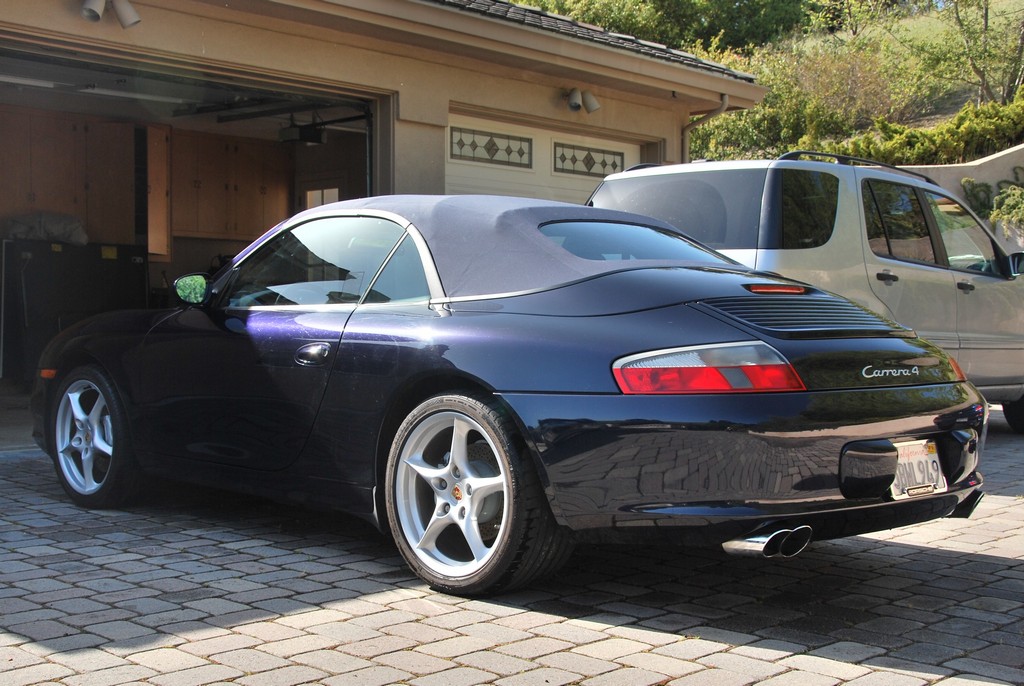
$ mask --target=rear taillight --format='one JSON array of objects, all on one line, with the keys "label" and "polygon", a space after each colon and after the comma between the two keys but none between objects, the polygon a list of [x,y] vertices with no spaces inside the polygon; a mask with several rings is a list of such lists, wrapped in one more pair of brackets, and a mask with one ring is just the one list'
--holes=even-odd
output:
[{"label": "rear taillight", "polygon": [[966,381],[966,376],[956,359],[955,359],[950,355],[948,358],[950,365],[957,377],[957,381]]},{"label": "rear taillight", "polygon": [[712,393],[779,392],[805,390],[805,386],[794,369],[780,353],[765,343],[718,343],[717,344],[655,351],[628,356],[613,362],[613,373],[621,391],[626,394],[689,394]]}]

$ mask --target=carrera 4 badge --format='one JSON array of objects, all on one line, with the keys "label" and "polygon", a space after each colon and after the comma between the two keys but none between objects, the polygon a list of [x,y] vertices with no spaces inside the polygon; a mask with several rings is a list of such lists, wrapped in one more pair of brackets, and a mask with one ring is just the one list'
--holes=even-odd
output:
[{"label": "carrera 4 badge", "polygon": [[861,375],[866,378],[895,377],[911,377],[920,375],[920,371],[918,366],[906,368],[879,368],[872,365],[867,365],[861,371]]}]

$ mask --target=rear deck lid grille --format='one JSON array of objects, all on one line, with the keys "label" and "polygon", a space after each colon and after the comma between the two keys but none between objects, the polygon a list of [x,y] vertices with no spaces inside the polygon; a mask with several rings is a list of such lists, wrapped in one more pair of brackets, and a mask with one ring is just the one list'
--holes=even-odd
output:
[{"label": "rear deck lid grille", "polygon": [[878,315],[863,307],[845,299],[819,292],[805,295],[761,295],[718,298],[704,301],[701,306],[753,328],[784,338],[876,337],[881,336],[914,337],[914,331]]}]

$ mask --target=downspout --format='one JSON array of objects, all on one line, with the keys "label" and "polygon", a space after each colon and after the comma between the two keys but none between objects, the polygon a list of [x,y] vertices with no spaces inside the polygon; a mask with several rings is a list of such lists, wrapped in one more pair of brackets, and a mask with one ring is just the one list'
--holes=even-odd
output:
[{"label": "downspout", "polygon": [[690,132],[694,129],[726,111],[729,105],[729,98],[728,94],[722,93],[720,105],[715,109],[707,113],[699,119],[691,121],[682,128],[682,163],[690,163]]}]

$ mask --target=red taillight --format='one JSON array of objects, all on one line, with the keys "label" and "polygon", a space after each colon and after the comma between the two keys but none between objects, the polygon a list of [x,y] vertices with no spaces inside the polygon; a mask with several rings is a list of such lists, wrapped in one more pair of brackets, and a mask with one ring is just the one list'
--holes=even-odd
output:
[{"label": "red taillight", "polygon": [[956,360],[951,356],[949,356],[948,359],[953,370],[957,376],[959,381],[966,381],[966,376],[962,369]]},{"label": "red taillight", "polygon": [[803,383],[791,365],[774,349],[764,343],[725,343],[713,345],[655,351],[622,358],[613,364],[613,372],[620,389],[624,394],[676,394],[777,392],[805,390]]}]

